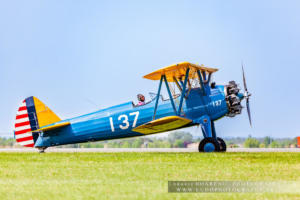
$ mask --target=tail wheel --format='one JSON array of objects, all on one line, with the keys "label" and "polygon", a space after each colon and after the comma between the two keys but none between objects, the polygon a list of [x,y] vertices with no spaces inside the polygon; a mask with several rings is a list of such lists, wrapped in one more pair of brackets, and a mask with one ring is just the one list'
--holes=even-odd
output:
[{"label": "tail wheel", "polygon": [[219,142],[215,139],[210,137],[208,138],[204,138],[200,143],[198,147],[199,152],[218,152],[220,151],[220,147]]},{"label": "tail wheel", "polygon": [[45,149],[46,151],[47,147],[39,147],[37,148],[39,151],[39,153],[45,153]]},{"label": "tail wheel", "polygon": [[217,140],[220,146],[220,152],[226,152],[226,147],[227,149],[225,141],[221,138],[219,137],[217,137]]}]

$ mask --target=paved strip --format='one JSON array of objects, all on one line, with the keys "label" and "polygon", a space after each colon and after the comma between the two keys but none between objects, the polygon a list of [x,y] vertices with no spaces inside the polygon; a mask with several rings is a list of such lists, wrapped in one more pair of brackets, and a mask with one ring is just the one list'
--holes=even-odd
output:
[{"label": "paved strip", "polygon": [[[51,147],[47,149],[46,148],[46,152],[101,152],[105,153],[116,152],[198,152],[198,150],[194,148],[59,148]],[[228,147],[227,152],[300,152],[300,148],[229,148]],[[38,152],[38,150],[33,148],[0,148],[0,152]]]},{"label": "paved strip", "polygon": [[229,147],[228,152],[300,152],[300,148],[230,148]]}]

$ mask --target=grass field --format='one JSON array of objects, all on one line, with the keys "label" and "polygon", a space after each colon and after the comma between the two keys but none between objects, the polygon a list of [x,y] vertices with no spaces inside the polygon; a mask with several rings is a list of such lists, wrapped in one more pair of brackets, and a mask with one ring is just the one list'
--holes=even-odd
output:
[{"label": "grass field", "polygon": [[300,194],[236,193],[171,193],[167,192],[168,181],[185,181],[192,180],[196,181],[211,180],[246,180],[259,181],[263,180],[274,181],[300,181],[300,153],[213,153],[209,154],[191,153],[47,153],[43,154],[33,153],[0,153],[0,200],[9,199],[129,199],[193,199],[197,198],[224,199],[300,199]]}]

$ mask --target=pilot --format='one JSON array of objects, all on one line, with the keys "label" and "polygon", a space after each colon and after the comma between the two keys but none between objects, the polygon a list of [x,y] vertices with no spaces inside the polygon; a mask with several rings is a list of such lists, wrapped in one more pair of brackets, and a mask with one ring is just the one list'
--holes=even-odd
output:
[{"label": "pilot", "polygon": [[138,106],[146,105],[145,104],[145,96],[141,94],[138,94],[137,96],[139,103],[138,101]]}]

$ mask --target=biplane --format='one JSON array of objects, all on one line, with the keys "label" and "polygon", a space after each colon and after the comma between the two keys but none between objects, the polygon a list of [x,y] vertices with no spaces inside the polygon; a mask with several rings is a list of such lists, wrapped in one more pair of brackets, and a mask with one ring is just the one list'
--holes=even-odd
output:
[{"label": "biplane", "polygon": [[[56,114],[37,98],[32,96],[25,99],[19,108],[16,117],[14,133],[15,138],[18,143],[26,147],[36,147],[40,152],[44,152],[46,148],[54,146],[70,144],[106,140],[155,134],[193,126],[200,126],[203,134],[203,139],[199,144],[199,152],[222,152],[226,151],[226,145],[223,139],[217,136],[214,122],[224,116],[233,117],[241,113],[242,109],[241,100],[246,99],[247,110],[250,123],[251,124],[249,101],[250,94],[247,89],[245,78],[243,69],[243,79],[245,92],[241,94],[239,86],[232,80],[226,85],[217,85],[213,82],[211,76],[219,69],[206,67],[202,65],[193,64],[188,62],[182,62],[158,70],[144,76],[144,78],[154,81],[158,81],[158,90],[156,94],[152,94],[151,101],[141,105],[136,105],[132,102],[129,102],[114,106],[91,113],[69,119],[60,119]],[[164,84],[169,98],[164,98],[161,93]]]}]

